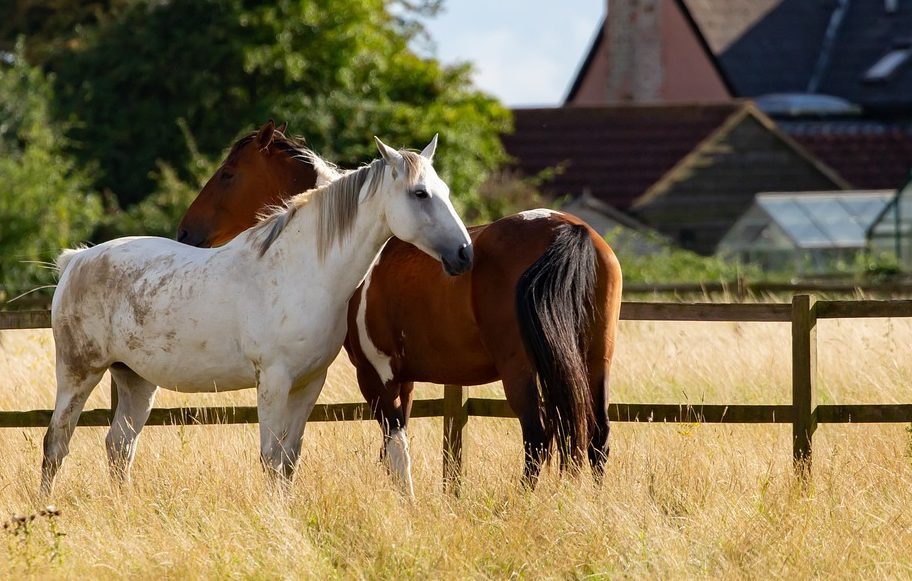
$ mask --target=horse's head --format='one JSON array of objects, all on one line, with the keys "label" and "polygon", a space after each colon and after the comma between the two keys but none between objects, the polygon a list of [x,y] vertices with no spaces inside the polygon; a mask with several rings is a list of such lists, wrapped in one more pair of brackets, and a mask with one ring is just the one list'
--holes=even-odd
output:
[{"label": "horse's head", "polygon": [[465,227],[450,202],[448,186],[440,179],[433,167],[432,162],[437,143],[436,135],[420,154],[409,151],[397,151],[385,145],[379,138],[375,138],[382,157],[387,166],[385,179],[392,179],[393,187],[386,189],[385,214],[392,233],[398,238],[416,246],[427,254],[441,261],[447,274],[457,275],[471,269],[473,252],[471,240]]},{"label": "horse's head", "polygon": [[315,159],[300,140],[284,136],[284,124],[277,129],[271,119],[257,131],[242,138],[235,143],[224,161],[191,204],[178,227],[177,241],[200,247],[218,246],[229,241],[242,231],[256,224],[259,214],[265,207],[279,205],[287,198],[317,186],[320,173],[315,166]]}]

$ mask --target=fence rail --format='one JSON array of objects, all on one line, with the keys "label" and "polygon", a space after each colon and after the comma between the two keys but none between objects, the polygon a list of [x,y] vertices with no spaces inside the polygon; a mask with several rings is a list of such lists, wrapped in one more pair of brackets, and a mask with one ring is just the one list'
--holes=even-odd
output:
[{"label": "fence rail", "polygon": [[[757,405],[614,403],[609,404],[609,420],[619,422],[690,423],[791,424],[793,435],[793,460],[799,473],[806,473],[812,457],[813,437],[819,424],[912,423],[912,403],[818,405],[816,401],[817,375],[817,351],[816,324],[819,319],[885,317],[912,317],[912,300],[847,300],[819,301],[809,295],[796,295],[790,304],[739,304],[624,302],[621,311],[621,320],[767,322],[790,323],[792,331],[792,402],[787,404]],[[505,399],[470,398],[461,385],[446,385],[442,399],[414,400],[411,417],[444,417],[443,451],[444,482],[449,489],[457,491],[464,468],[462,445],[469,417],[515,418]],[[146,425],[248,424],[257,422],[256,407],[232,407],[154,408]],[[373,415],[367,403],[317,404],[308,421],[353,421],[371,419]],[[49,328],[51,314],[46,311],[0,312],[0,330]],[[50,422],[51,410],[0,411],[0,428],[19,427],[44,427]],[[79,426],[108,426],[112,413],[108,408],[83,411]],[[112,407],[116,405],[116,386],[112,384]]]},{"label": "fence rail", "polygon": [[792,282],[752,282],[744,279],[728,281],[689,283],[628,283],[624,285],[625,295],[662,294],[685,295],[727,293],[742,300],[750,294],[810,293],[847,294],[859,292],[876,295],[912,294],[912,279],[907,277],[895,280],[863,282],[843,279],[823,279]]}]

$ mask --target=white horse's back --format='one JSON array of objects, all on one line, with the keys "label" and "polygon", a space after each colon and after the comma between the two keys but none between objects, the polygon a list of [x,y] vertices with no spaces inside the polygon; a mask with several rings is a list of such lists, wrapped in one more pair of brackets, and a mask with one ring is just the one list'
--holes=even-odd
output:
[{"label": "white horse's back", "polygon": [[116,362],[123,363],[144,378],[161,386],[190,391],[230,390],[254,385],[255,375],[252,366],[241,364],[238,319],[233,313],[238,295],[243,292],[244,262],[235,249],[232,261],[224,249],[211,250],[192,248],[167,239],[150,237],[134,237],[114,240],[91,248],[64,252],[58,262],[63,269],[52,307],[52,321],[58,353],[67,366],[80,373],[87,369],[106,368]]}]

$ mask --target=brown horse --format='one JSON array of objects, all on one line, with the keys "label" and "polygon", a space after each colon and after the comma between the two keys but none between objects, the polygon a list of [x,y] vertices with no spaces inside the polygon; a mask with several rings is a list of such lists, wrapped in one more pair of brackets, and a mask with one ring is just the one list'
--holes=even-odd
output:
[{"label": "brown horse", "polygon": [[[609,449],[608,382],[621,301],[622,273],[613,251],[595,231],[573,215],[549,210],[531,210],[469,229],[475,251],[475,269],[459,277],[445,277],[435,261],[411,245],[392,238],[350,300],[345,347],[355,367],[361,391],[374,410],[384,432],[384,458],[409,493],[412,489],[406,430],[416,381],[470,385],[502,380],[507,401],[521,422],[525,453],[524,481],[532,485],[556,441],[562,467],[577,467],[587,453],[596,477],[601,478]],[[178,239],[201,246],[222,242],[255,224],[260,209],[315,185],[317,175],[330,176],[333,170],[296,140],[288,138],[270,122],[257,132],[240,140],[188,210],[178,230]],[[232,178],[218,177],[228,169]]]}]

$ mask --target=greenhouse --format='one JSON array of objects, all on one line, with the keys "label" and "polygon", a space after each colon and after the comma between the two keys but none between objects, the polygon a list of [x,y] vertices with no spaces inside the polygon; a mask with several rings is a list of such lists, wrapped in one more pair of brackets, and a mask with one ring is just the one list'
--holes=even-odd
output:
[{"label": "greenhouse", "polygon": [[912,270],[912,177],[903,186],[899,188],[881,213],[875,220],[868,231],[869,248],[873,255],[880,257],[886,256],[893,257],[904,272]]},{"label": "greenhouse", "polygon": [[749,210],[737,221],[720,242],[717,252],[724,257],[735,257],[744,263],[756,264],[765,270],[793,273],[799,275],[812,275],[832,273],[851,263],[867,250],[868,233],[885,211],[896,193],[890,190],[854,191],[775,193],[758,194]]}]

